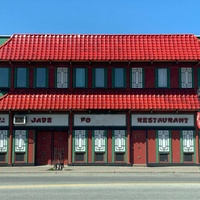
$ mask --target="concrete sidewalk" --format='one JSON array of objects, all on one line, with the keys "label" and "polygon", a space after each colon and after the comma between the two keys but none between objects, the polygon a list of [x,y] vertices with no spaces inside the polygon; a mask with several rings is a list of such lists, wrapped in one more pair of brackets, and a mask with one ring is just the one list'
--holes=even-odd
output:
[{"label": "concrete sidewalk", "polygon": [[[200,174],[200,167],[198,166],[188,166],[160,167],[156,167],[136,166],[128,167],[108,166],[65,166],[62,171],[58,170],[58,172],[63,173],[152,173],[196,173]],[[0,167],[0,174],[3,173],[51,173],[55,172],[52,165],[46,165],[44,166],[32,166],[24,167],[26,166],[15,167]]]}]

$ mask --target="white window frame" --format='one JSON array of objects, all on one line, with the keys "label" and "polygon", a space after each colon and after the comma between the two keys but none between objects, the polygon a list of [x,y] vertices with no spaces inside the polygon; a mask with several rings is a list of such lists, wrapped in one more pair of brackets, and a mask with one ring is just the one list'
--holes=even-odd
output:
[{"label": "white window frame", "polygon": [[164,88],[168,87],[168,69],[166,68],[158,68],[157,70],[158,80],[157,84],[159,88]]},{"label": "white window frame", "polygon": [[64,67],[58,67],[57,70],[57,75],[56,73],[57,77],[57,85],[56,83],[57,88],[68,88],[68,68]]},{"label": "white window frame", "polygon": [[181,68],[181,88],[193,88],[193,72],[192,68]]},{"label": "white window frame", "polygon": [[143,88],[143,69],[141,68],[132,68],[132,78],[131,87],[134,88]]}]

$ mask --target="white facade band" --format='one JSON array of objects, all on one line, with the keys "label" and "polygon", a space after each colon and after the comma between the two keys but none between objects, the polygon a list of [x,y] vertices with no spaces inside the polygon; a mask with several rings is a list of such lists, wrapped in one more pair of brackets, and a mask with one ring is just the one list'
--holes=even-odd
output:
[{"label": "white facade band", "polygon": [[0,126],[9,126],[9,114],[1,114],[0,117]]},{"label": "white facade band", "polygon": [[[27,114],[26,117],[26,123],[20,126],[23,126],[55,126],[69,126],[69,118],[68,114],[37,114],[35,115],[31,114]],[[17,126],[16,124],[15,126]]]},{"label": "white facade band", "polygon": [[92,114],[75,114],[74,117],[74,126],[126,126],[126,115],[124,114],[115,114],[117,115],[111,114],[98,114],[100,115]]}]

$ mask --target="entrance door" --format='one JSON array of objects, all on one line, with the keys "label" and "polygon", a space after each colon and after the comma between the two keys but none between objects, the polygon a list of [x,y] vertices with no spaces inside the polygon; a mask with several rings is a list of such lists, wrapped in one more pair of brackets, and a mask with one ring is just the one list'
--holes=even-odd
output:
[{"label": "entrance door", "polygon": [[132,132],[132,163],[135,164],[146,164],[146,131],[144,130],[135,130],[133,131]]},{"label": "entrance door", "polygon": [[42,165],[51,164],[51,142],[52,144],[51,139],[51,132],[38,132],[37,135],[37,163],[38,165]]},{"label": "entrance door", "polygon": [[68,140],[67,133],[65,132],[55,132],[54,135],[54,161],[60,161],[65,163],[63,164],[67,164],[68,163],[67,160],[67,151],[68,153],[67,149],[68,151],[67,147],[68,148],[67,144]]}]

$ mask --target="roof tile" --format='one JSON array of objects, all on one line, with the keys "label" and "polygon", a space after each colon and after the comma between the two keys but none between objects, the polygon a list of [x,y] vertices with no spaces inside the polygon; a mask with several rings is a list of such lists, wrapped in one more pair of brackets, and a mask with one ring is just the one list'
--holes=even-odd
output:
[{"label": "roof tile", "polygon": [[51,90],[47,92],[37,91],[14,91],[7,94],[0,98],[0,110],[50,110],[58,110],[81,109],[128,109],[132,110],[136,109],[147,110],[177,110],[197,110],[200,106],[196,93],[196,91],[192,90],[185,92],[170,90],[161,90],[157,91],[153,90],[149,92],[145,91],[117,92],[110,91],[104,92],[88,92],[84,93],[74,92],[68,93],[65,91],[57,91]]},{"label": "roof tile", "polygon": [[28,60],[35,61],[69,61],[78,60],[82,61],[87,60],[96,60],[100,61],[113,60],[125,60],[123,61],[134,60],[200,60],[200,42],[195,36],[190,34],[156,35],[61,35],[39,34],[17,34],[12,36],[9,40],[0,47],[0,60],[3,61],[11,60],[18,61],[24,61]]}]

